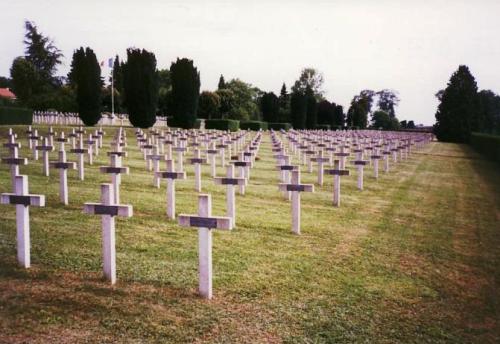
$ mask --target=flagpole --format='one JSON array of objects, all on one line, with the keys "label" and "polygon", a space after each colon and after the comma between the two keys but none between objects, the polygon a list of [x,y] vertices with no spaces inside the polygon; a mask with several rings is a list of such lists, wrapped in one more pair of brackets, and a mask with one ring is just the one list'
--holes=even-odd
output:
[{"label": "flagpole", "polygon": [[111,71],[111,88],[112,112],[112,117],[114,117],[114,68],[112,68]]}]

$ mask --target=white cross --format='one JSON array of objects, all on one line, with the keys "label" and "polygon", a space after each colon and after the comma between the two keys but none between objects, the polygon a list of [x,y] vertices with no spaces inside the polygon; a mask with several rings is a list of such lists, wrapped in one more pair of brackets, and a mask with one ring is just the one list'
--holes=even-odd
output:
[{"label": "white cross", "polygon": [[85,203],[83,211],[88,214],[102,215],[102,244],[103,266],[104,275],[112,284],[116,283],[116,259],[115,236],[115,216],[132,217],[133,215],[133,207],[130,205],[124,205],[114,204],[113,188],[111,184],[101,184],[101,203]]},{"label": "white cross", "polygon": [[217,217],[211,215],[211,196],[207,194],[200,194],[198,198],[198,215],[191,215],[179,214],[179,225],[186,227],[198,227],[199,238],[198,242],[199,254],[199,292],[203,298],[211,299],[213,294],[212,289],[212,229],[228,230],[232,229],[232,220],[228,217]]},{"label": "white cross", "polygon": [[15,193],[2,193],[0,197],[0,204],[16,204],[16,210],[17,242],[17,256],[19,264],[25,268],[30,268],[30,233],[29,210],[29,206],[45,207],[45,196],[29,194],[28,189],[28,177],[23,175],[15,176]]}]

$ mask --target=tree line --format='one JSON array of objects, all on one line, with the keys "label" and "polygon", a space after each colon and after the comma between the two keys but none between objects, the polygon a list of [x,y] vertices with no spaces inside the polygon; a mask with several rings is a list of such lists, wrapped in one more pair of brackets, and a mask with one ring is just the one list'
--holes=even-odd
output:
[{"label": "tree line", "polygon": [[385,89],[380,91],[364,90],[354,96],[346,113],[343,106],[325,98],[323,87],[323,75],[314,68],[305,68],[290,89],[283,83],[280,93],[266,92],[237,78],[226,81],[221,74],[217,90],[200,92],[200,73],[191,59],[182,58],[172,62],[169,69],[157,69],[155,53],[135,48],[127,48],[127,58],[123,62],[117,55],[113,62],[113,91],[110,84],[105,85],[97,57],[90,47],[81,47],[73,52],[70,73],[65,77],[54,76],[63,56],[52,40],[40,33],[35,24],[27,21],[25,25],[26,31],[24,42],[26,46],[25,55],[14,59],[11,69],[11,79],[0,77],[0,83],[7,83],[16,95],[20,104],[38,110],[53,109],[64,112],[78,112],[85,124],[92,125],[98,122],[102,111],[111,112],[111,92],[113,92],[116,113],[127,113],[133,125],[146,128],[153,125],[157,116],[169,116],[170,123],[183,128],[191,128],[195,125],[197,118],[265,121],[272,123],[291,123],[296,129],[337,128],[363,128],[392,129],[415,127],[413,121],[398,122],[395,109],[400,101],[396,91]]}]

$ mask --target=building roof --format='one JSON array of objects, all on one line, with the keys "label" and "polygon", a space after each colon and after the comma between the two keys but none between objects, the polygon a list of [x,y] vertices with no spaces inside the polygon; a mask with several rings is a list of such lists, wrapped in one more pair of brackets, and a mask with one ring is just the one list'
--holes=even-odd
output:
[{"label": "building roof", "polygon": [[16,98],[15,94],[11,92],[9,88],[0,88],[0,98],[5,98],[14,99]]}]

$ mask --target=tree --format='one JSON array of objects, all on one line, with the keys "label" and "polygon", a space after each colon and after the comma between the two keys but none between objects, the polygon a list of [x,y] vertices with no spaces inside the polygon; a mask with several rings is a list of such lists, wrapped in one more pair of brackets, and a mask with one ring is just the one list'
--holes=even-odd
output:
[{"label": "tree", "polygon": [[183,128],[193,128],[196,122],[200,89],[200,75],[192,60],[186,58],[182,58],[171,64],[170,71],[171,71],[172,91],[172,113],[175,119],[176,124]]},{"label": "tree", "polygon": [[279,110],[280,109],[278,97],[272,92],[264,93],[260,101],[260,105],[263,117],[263,121],[271,123],[278,122]]},{"label": "tree", "polygon": [[61,64],[61,60],[63,56],[60,50],[56,48],[52,40],[38,32],[36,25],[32,22],[26,20],[25,24],[26,34],[23,42],[26,46],[25,53],[25,57],[28,62],[32,64],[39,77],[40,82],[47,85],[56,85],[54,74],[58,65]]},{"label": "tree", "polygon": [[347,116],[347,125],[357,127],[363,129],[367,127],[368,121],[368,116],[371,112],[371,109],[375,92],[371,90],[362,90],[359,95],[354,96],[351,102],[351,105],[348,111]]},{"label": "tree", "polygon": [[386,111],[378,110],[373,113],[372,118],[372,127],[376,129],[381,129],[388,130],[392,129],[391,117],[390,116]]},{"label": "tree", "polygon": [[479,102],[478,111],[477,122],[474,129],[478,131],[483,132],[495,134],[496,133],[500,133],[500,96],[496,94],[490,90],[481,90],[478,95]]},{"label": "tree", "polygon": [[213,118],[221,118],[225,119],[229,118],[229,113],[233,110],[235,102],[235,97],[234,92],[228,89],[220,89],[215,92],[219,98],[220,100],[219,110],[216,117]]},{"label": "tree", "polygon": [[37,83],[37,79],[38,75],[32,64],[22,57],[17,57],[13,62],[10,69],[10,73],[12,80],[12,90],[18,99],[22,104],[29,105],[30,102],[34,93],[37,91],[34,85],[38,84]]},{"label": "tree", "polygon": [[283,83],[280,93],[279,100],[279,111],[278,122],[285,123],[291,122],[290,121],[290,96],[287,91],[287,89],[285,83]]},{"label": "tree", "polygon": [[113,68],[112,72],[113,74],[114,100],[114,104],[115,112],[119,113],[124,112],[124,79],[123,75],[124,63],[120,60],[118,55],[116,55],[113,64]]},{"label": "tree", "polygon": [[23,43],[25,44],[25,56],[14,59],[11,69],[12,87],[20,103],[26,106],[38,109],[46,109],[56,104],[52,102],[57,98],[56,92],[61,85],[61,79],[54,76],[57,67],[61,62],[62,54],[48,37],[43,36],[32,22],[26,21],[25,24],[26,31]]},{"label": "tree", "polygon": [[168,114],[170,110],[169,107],[169,101],[171,94],[171,72],[167,69],[162,69],[158,71],[158,82],[159,86],[158,95],[158,114],[163,115]]},{"label": "tree", "polygon": [[402,129],[406,129],[408,128],[408,124],[406,120],[404,120],[400,122],[400,126]]},{"label": "tree", "polygon": [[250,119],[259,120],[259,110],[258,106],[259,96],[261,95],[261,91],[257,88],[248,83],[246,83],[238,79],[232,79],[227,83],[225,85],[226,89],[233,92],[232,106],[227,114],[227,118],[238,120],[248,120]]},{"label": "tree", "polygon": [[290,104],[290,114],[292,125],[294,129],[305,129],[306,125],[307,105],[307,100],[306,96],[302,93],[297,91],[297,92],[293,91],[291,95]]},{"label": "tree", "polygon": [[382,90],[377,92],[378,100],[377,104],[380,110],[385,112],[392,118],[396,117],[395,111],[395,107],[399,104],[400,100],[398,96],[396,91],[391,90],[387,89]]},{"label": "tree", "polygon": [[219,95],[217,93],[208,91],[203,91],[200,95],[199,99],[198,112],[198,117],[206,119],[219,118],[219,108],[221,103]]},{"label": "tree", "polygon": [[6,77],[0,76],[0,88],[8,88],[12,87],[12,80],[10,78]]},{"label": "tree", "polygon": [[334,124],[335,126],[335,117],[336,105],[326,100],[324,100],[318,103],[317,112],[317,120],[318,124],[329,125],[333,126]]},{"label": "tree", "polygon": [[410,129],[415,129],[416,125],[415,127],[415,124],[413,120],[409,120],[411,121],[408,121],[407,128]]},{"label": "tree", "polygon": [[305,94],[307,88],[309,87],[312,91],[317,100],[322,100],[324,92],[322,88],[324,80],[323,81],[323,76],[320,72],[313,68],[310,67],[302,69],[301,74],[298,80],[297,80],[292,88],[292,92],[301,92]]},{"label": "tree", "polygon": [[315,129],[317,125],[317,102],[313,91],[312,88],[308,87],[306,89],[305,95],[307,104],[306,115],[306,128],[309,129]]},{"label": "tree", "polygon": [[101,75],[101,70],[95,54],[88,46],[86,49],[82,47],[74,52],[71,66],[70,79],[72,84],[76,89],[76,98],[79,116],[85,125],[90,126],[97,124],[101,117],[101,88],[102,84]]},{"label": "tree", "polygon": [[219,79],[218,86],[218,90],[221,90],[226,88],[226,84],[223,76],[222,73]]},{"label": "tree", "polygon": [[334,121],[334,125],[339,127],[342,128],[345,126],[346,118],[344,117],[346,117],[344,113],[343,106],[339,105],[336,105],[335,108]]},{"label": "tree", "polygon": [[128,112],[130,121],[133,126],[143,128],[148,128],[153,126],[156,121],[156,112],[158,100],[158,74],[156,68],[156,59],[154,54],[143,49],[128,48],[127,51],[127,61],[123,67],[125,102]]},{"label": "tree", "polygon": [[468,142],[469,140],[471,131],[476,124],[476,120],[478,103],[477,84],[468,67],[462,64],[455,73],[453,73],[444,91],[441,96],[441,100],[436,113],[436,123],[434,126],[434,131],[437,137],[440,141],[459,142]]}]

